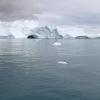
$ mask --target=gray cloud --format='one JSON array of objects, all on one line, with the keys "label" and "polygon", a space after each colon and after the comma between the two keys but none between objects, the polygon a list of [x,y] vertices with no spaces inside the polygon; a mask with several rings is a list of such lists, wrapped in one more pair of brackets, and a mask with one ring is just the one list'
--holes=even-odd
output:
[{"label": "gray cloud", "polygon": [[41,23],[45,23],[59,25],[100,25],[100,8],[99,3],[100,5],[100,0],[19,0],[0,0],[0,19],[3,20],[8,20],[25,19],[34,19],[34,18],[38,19]]},{"label": "gray cloud", "polygon": [[70,16],[65,16],[63,21],[65,25],[67,23],[69,25],[92,25],[90,26],[95,25],[100,25],[100,15],[98,14],[93,13],[93,14],[88,13],[88,14],[72,15]]},{"label": "gray cloud", "polygon": [[17,0],[0,0],[0,19],[3,20],[10,20],[23,19],[27,19],[34,18],[33,13],[36,14],[34,13],[39,13],[39,8],[35,7],[35,1],[33,0],[19,0],[21,1]]}]

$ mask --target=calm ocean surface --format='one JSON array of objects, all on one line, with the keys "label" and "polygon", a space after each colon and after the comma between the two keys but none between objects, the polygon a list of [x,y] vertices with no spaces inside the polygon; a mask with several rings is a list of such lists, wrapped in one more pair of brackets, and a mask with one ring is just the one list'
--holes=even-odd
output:
[{"label": "calm ocean surface", "polygon": [[[99,39],[89,40],[59,40],[62,44],[62,46],[52,46],[52,44],[56,41],[54,40],[28,40],[13,39],[9,40],[1,39],[0,42],[0,100],[100,100],[100,41]],[[59,64],[58,61],[65,61],[68,63],[67,65]]]}]

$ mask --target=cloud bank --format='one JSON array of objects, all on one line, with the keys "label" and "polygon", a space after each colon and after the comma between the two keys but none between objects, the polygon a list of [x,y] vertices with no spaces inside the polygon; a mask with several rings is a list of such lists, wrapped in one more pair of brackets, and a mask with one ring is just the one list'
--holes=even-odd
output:
[{"label": "cloud bank", "polygon": [[35,19],[35,18],[39,20],[43,23],[43,22],[46,23],[56,24],[63,25],[100,25],[100,8],[99,3],[100,5],[100,0],[19,0],[0,0],[0,19],[6,21],[4,20],[9,20],[26,19]]}]

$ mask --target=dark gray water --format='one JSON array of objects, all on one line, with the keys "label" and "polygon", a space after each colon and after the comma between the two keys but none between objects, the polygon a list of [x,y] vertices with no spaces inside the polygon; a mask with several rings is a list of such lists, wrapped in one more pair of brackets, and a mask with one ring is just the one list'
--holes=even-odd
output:
[{"label": "dark gray water", "polygon": [[[15,40],[11,39],[13,40],[0,40],[0,100],[100,100],[100,40],[59,40],[62,44],[63,45],[59,47],[55,47],[51,45],[55,42],[52,40],[19,40]],[[66,65],[58,64],[57,62],[60,61],[65,61],[69,63]]]}]

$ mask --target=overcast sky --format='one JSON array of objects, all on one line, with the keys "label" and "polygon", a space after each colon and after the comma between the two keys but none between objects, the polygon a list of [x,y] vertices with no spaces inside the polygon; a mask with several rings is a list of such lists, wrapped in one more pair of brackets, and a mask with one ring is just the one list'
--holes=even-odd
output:
[{"label": "overcast sky", "polygon": [[6,21],[10,20],[25,19],[33,19],[41,21],[41,23],[46,23],[58,25],[82,25],[95,26],[99,26],[100,24],[100,0],[0,0],[0,19]]}]

